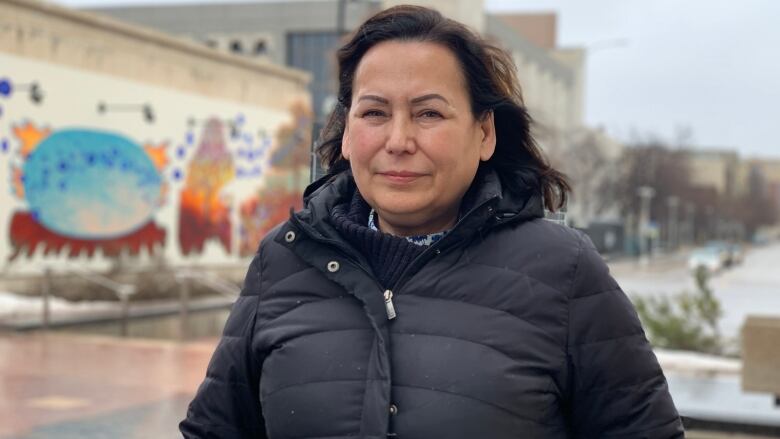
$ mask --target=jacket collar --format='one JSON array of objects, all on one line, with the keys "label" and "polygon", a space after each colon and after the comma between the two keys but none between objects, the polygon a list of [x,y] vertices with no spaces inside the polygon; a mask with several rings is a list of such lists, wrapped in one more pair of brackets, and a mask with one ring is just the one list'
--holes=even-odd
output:
[{"label": "jacket collar", "polygon": [[[518,193],[510,190],[503,184],[497,172],[489,166],[481,166],[477,173],[471,187],[464,196],[461,212],[461,219],[456,227],[463,233],[469,233],[499,225],[530,220],[543,217],[544,213],[540,192],[529,187]],[[304,193],[304,209],[295,216],[301,221],[307,223],[322,233],[329,235],[334,231],[328,223],[329,214],[335,205],[350,201],[356,187],[351,171],[347,170],[337,174],[324,176],[307,187]]]}]

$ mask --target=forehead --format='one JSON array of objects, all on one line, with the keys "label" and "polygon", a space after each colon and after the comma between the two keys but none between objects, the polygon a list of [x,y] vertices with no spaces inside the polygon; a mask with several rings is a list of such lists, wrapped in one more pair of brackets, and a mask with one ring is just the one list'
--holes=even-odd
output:
[{"label": "forehead", "polygon": [[376,45],[366,52],[357,67],[354,79],[354,98],[361,93],[410,94],[434,92],[463,95],[467,93],[464,77],[459,63],[454,53],[443,45],[431,42],[409,41],[387,41]]}]

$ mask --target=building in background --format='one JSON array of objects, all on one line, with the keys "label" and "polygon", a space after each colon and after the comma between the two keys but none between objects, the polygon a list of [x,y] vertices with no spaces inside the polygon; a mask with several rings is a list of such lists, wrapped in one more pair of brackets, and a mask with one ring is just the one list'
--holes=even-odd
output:
[{"label": "building in background", "polygon": [[698,186],[705,186],[714,188],[718,196],[733,197],[746,191],[746,180],[738,179],[740,161],[736,152],[732,150],[700,149],[689,151],[689,162],[691,183]]},{"label": "building in background", "polygon": [[[617,163],[624,146],[599,129],[588,127],[584,122],[585,74],[586,50],[580,47],[562,48],[557,45],[557,16],[553,13],[512,13],[488,15],[486,33],[499,41],[512,53],[523,89],[525,103],[536,124],[534,132],[535,137],[554,165],[566,173],[572,185],[573,192],[566,209],[567,223],[594,232],[592,237],[602,252],[622,251],[623,226],[616,204],[601,187],[617,174]],[[601,240],[598,230],[610,230],[605,239]]]},{"label": "building in background", "polygon": [[[275,62],[309,71],[312,75],[311,88],[315,113],[321,118],[330,110],[336,90],[334,55],[340,36],[350,31],[366,18],[383,8],[410,2],[391,0],[380,1],[308,0],[292,0],[275,2],[115,7],[91,9],[96,12],[198,41],[205,45],[251,57],[267,57]],[[437,8],[447,15],[495,38],[513,54],[523,86],[526,103],[542,128],[558,135],[581,127],[583,114],[582,65],[584,57],[571,55],[575,52],[539,46],[506,22],[523,16],[517,14],[506,16],[485,14],[481,0],[418,0],[411,3]],[[547,20],[551,27],[550,33],[555,33],[555,18],[552,14]]]},{"label": "building in background", "polygon": [[581,48],[569,48],[565,49],[557,47],[557,17],[554,13],[514,14],[488,15],[488,34],[496,38],[512,51],[524,93],[525,103],[543,131],[549,134],[548,142],[564,142],[568,134],[583,128],[584,98],[584,73],[585,51]]},{"label": "building in background", "polygon": [[742,159],[735,150],[717,149],[693,149],[688,151],[688,160],[690,171],[691,183],[696,186],[713,189],[718,196],[728,199],[765,195],[774,200],[778,200],[776,196],[777,187],[780,186],[780,160],[752,158],[748,159]]},{"label": "building in background", "polygon": [[43,269],[116,268],[116,261],[125,261],[134,267],[246,265],[265,232],[288,215],[290,205],[300,205],[300,196],[309,178],[309,151],[312,115],[307,73],[260,59],[248,59],[217,51],[200,44],[96,15],[29,0],[0,2],[0,133],[0,234],[0,276],[39,272]]},{"label": "building in background", "polygon": [[[601,171],[611,172],[622,146],[601,132],[583,125],[585,53],[583,48],[557,48],[557,17],[553,14],[486,14],[483,1],[465,0],[386,0],[382,1],[310,0],[287,1],[252,3],[144,6],[99,8],[93,11],[136,24],[150,27],[198,42],[203,45],[249,57],[260,57],[310,72],[313,78],[310,84],[315,120],[314,129],[315,137],[335,102],[336,84],[334,51],[338,47],[341,36],[353,29],[366,18],[383,8],[403,3],[412,3],[435,8],[494,39],[512,54],[523,89],[525,102],[536,123],[534,135],[554,164],[572,175],[580,173],[578,148],[583,140],[588,142],[588,152],[595,148]],[[589,172],[589,176],[573,177],[575,194],[569,207],[569,221],[584,228],[592,221],[606,218],[615,222],[615,209],[600,211],[594,207],[603,204],[590,201],[599,194],[591,191],[595,175]]]},{"label": "building in background", "polygon": [[312,98],[312,108],[316,123],[321,126],[324,117],[335,103],[336,84],[335,69],[335,51],[341,36],[372,14],[379,10],[381,3],[377,1],[327,1],[281,1],[277,2],[162,5],[100,8],[90,10],[120,20],[165,32],[221,51],[248,58],[266,59],[280,65],[284,65],[309,72],[311,76],[309,87]]},{"label": "building in background", "polygon": [[686,149],[688,166],[690,172],[691,194],[703,212],[698,212],[705,217],[697,235],[709,239],[747,239],[760,230],[776,222],[780,216],[780,161],[776,160],[754,158],[742,159],[735,150],[721,149]]}]

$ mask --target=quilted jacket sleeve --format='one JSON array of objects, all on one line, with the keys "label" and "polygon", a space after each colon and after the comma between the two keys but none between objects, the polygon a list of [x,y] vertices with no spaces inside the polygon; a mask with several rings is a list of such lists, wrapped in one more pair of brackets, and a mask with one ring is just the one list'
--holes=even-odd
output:
[{"label": "quilted jacket sleeve", "polygon": [[205,377],[188,409],[186,417],[179,426],[185,438],[261,438],[266,438],[265,427],[259,400],[259,388],[260,370],[262,362],[253,352],[251,344],[255,324],[260,286],[260,276],[261,254],[257,254],[250,265],[241,294],[234,304],[224,329],[222,337],[209,363]]},{"label": "quilted jacket sleeve", "polygon": [[583,235],[569,303],[568,357],[570,374],[569,404],[571,428],[575,438],[600,438],[663,439],[684,437],[682,424],[668,390],[666,380],[642,328],[634,307],[609,273],[606,265],[589,239]]}]

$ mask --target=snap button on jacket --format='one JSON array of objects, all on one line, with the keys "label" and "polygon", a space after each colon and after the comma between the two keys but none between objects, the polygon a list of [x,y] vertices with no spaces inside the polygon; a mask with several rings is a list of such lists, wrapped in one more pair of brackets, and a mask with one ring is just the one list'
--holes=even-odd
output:
[{"label": "snap button on jacket", "polygon": [[[367,263],[327,222],[327,214],[355,185],[348,172],[317,183],[307,191],[306,208],[267,235],[249,267],[242,294],[235,303],[204,380],[179,427],[186,438],[336,439],[340,438],[399,439],[619,438],[683,438],[681,422],[668,392],[667,383],[631,305],[588,238],[580,232],[545,220],[539,195],[505,193],[496,174],[488,171],[475,182],[478,190],[455,228],[415,260],[395,286],[379,286]],[[391,289],[395,318],[388,318],[384,292]]]}]

